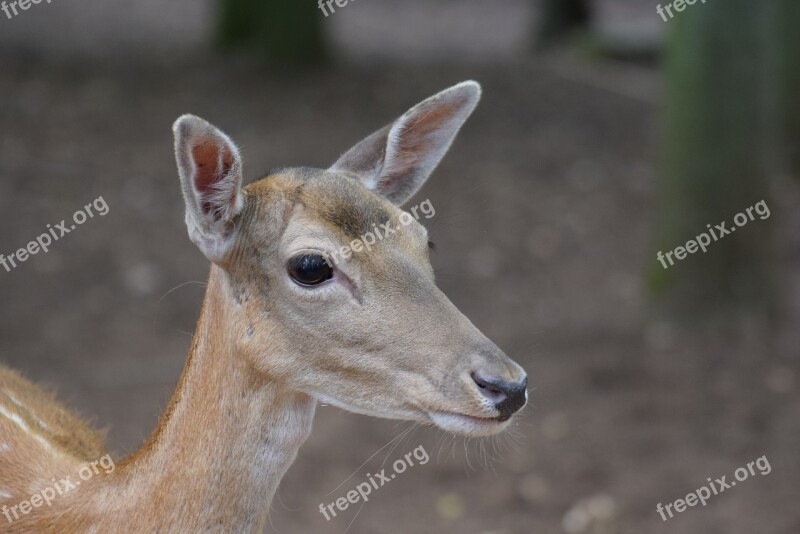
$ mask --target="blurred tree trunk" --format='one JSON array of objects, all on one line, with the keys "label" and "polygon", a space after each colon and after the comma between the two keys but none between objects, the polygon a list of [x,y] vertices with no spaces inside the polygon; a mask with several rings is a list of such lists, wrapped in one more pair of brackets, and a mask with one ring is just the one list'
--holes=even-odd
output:
[{"label": "blurred tree trunk", "polygon": [[586,28],[590,21],[590,15],[589,0],[540,0],[540,19],[535,38],[537,45],[548,45],[565,37],[574,31]]},{"label": "blurred tree trunk", "polygon": [[780,74],[780,92],[781,114],[783,118],[784,150],[784,158],[790,172],[795,178],[800,179],[800,32],[797,27],[800,22],[800,2],[796,0],[779,0],[779,10],[777,23],[778,51]]},{"label": "blurred tree trunk", "polygon": [[[765,52],[769,50],[769,3],[747,0],[729,0],[689,6],[669,22],[671,32],[666,57],[667,97],[665,115],[664,157],[657,209],[656,248],[664,253],[680,246],[723,221],[732,228],[734,216],[764,199],[769,207],[765,121],[775,96]],[[769,269],[770,221],[755,216],[755,220],[712,243],[705,254],[699,251],[665,269],[654,253],[650,261],[650,286],[658,312],[689,319],[704,316],[711,318],[724,316],[731,311],[749,311],[761,316],[770,310],[771,298]]]},{"label": "blurred tree trunk", "polygon": [[242,46],[251,48],[271,62],[287,64],[304,64],[320,62],[326,57],[321,29],[322,15],[315,2],[304,0],[281,1],[277,0],[221,0],[219,9],[218,40],[224,46]]}]

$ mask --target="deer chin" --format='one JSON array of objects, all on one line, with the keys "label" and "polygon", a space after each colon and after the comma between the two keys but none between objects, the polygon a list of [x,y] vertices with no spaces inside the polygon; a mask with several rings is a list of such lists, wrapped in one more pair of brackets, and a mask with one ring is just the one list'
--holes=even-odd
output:
[{"label": "deer chin", "polygon": [[311,396],[324,405],[330,405],[352,413],[387,419],[416,421],[420,421],[420,415],[416,410],[406,409],[384,409],[377,405],[368,407],[357,405],[320,392],[309,393]]},{"label": "deer chin", "polygon": [[483,437],[495,435],[504,431],[510,424],[510,418],[503,419],[499,417],[479,417],[451,412],[435,411],[429,411],[427,414],[431,422],[444,431],[457,433],[471,437]]}]

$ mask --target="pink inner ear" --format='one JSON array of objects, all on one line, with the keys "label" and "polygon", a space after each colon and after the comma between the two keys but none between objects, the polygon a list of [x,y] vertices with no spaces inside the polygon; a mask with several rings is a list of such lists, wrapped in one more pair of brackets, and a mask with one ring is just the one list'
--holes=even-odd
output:
[{"label": "pink inner ear", "polygon": [[[227,176],[233,164],[233,155],[230,150],[211,141],[204,141],[192,148],[192,155],[196,169],[196,173],[194,178],[195,186],[201,194],[208,193],[210,188],[217,182]],[[220,154],[221,158],[222,168],[218,168]]]},{"label": "pink inner ear", "polygon": [[192,157],[194,161],[196,170],[194,178],[194,184],[199,194],[200,206],[204,213],[213,215],[215,219],[219,219],[221,206],[212,205],[211,198],[216,184],[228,177],[231,169],[234,164],[234,155],[228,147],[219,144],[212,140],[204,140],[192,148]]},{"label": "pink inner ear", "polygon": [[402,135],[404,137],[411,136],[419,140],[424,140],[429,136],[436,133],[443,125],[454,118],[460,108],[464,103],[460,101],[437,103],[431,106],[418,110],[418,112],[411,122],[405,126]]},{"label": "pink inner ear", "polygon": [[407,174],[417,172],[419,166],[440,141],[436,137],[441,134],[442,128],[449,120],[453,120],[463,102],[459,101],[452,102],[438,102],[419,109],[398,132],[397,145],[392,166],[381,179],[381,187],[387,191],[399,192],[404,187],[414,187],[413,183],[406,183]]}]

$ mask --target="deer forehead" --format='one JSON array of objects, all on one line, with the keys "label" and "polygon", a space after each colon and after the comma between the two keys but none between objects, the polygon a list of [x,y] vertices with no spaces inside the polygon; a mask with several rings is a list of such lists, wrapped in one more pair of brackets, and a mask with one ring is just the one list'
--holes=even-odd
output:
[{"label": "deer forehead", "polygon": [[[400,216],[404,212],[379,195],[369,190],[355,178],[338,173],[316,169],[282,169],[247,186],[247,195],[262,208],[254,211],[256,232],[266,232],[269,221],[282,220],[285,241],[322,239],[335,248],[358,241],[375,240],[378,244],[370,250],[379,254],[381,250],[400,250],[406,255],[413,257],[419,256],[420,243],[427,244],[427,233],[423,226],[415,221],[409,224],[402,224]],[[274,212],[272,217],[265,216],[263,207]],[[365,261],[372,254],[363,254]]]}]

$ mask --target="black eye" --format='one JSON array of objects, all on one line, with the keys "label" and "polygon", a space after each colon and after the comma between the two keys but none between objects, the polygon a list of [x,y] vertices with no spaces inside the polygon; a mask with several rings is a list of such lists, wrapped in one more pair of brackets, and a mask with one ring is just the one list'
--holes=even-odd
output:
[{"label": "black eye", "polygon": [[435,250],[435,244],[434,242],[429,240],[428,242],[428,246],[430,250]]},{"label": "black eye", "polygon": [[317,285],[333,277],[333,269],[326,259],[320,255],[308,254],[294,257],[290,259],[287,266],[289,274],[294,281],[301,285],[308,286],[312,286]]}]

